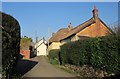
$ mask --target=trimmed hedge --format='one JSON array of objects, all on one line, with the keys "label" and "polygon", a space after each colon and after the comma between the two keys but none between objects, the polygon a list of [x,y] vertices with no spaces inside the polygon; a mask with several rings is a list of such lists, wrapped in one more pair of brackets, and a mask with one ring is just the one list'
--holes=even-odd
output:
[{"label": "trimmed hedge", "polygon": [[118,36],[105,36],[107,37],[103,37],[91,38],[86,40],[80,41],[80,40],[75,42],[67,43],[62,46],[61,47],[60,51],[60,55],[62,62],[63,66],[65,64],[70,64],[78,66],[87,65],[85,64],[89,65],[93,66],[93,67],[98,69],[98,68],[109,72],[120,73],[120,37]]},{"label": "trimmed hedge", "polygon": [[54,50],[50,50],[49,53],[48,57],[50,61],[51,64],[56,64],[54,65],[59,64],[59,51],[61,50],[57,49],[52,49]]},{"label": "trimmed hedge", "polygon": [[0,26],[1,24],[3,28],[2,29],[2,73],[3,75],[1,76],[6,77],[6,79],[13,79],[12,76],[14,75],[15,69],[14,69],[19,58],[20,46],[20,26],[18,22],[15,18],[10,15],[0,12],[0,16],[1,14],[0,18],[2,18],[2,23],[1,21]]}]

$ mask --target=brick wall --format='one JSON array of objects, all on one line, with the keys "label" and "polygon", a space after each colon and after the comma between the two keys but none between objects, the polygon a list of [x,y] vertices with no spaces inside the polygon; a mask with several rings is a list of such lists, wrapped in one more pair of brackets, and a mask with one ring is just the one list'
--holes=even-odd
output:
[{"label": "brick wall", "polygon": [[20,50],[20,54],[24,56],[22,57],[25,59],[30,59],[30,50]]}]

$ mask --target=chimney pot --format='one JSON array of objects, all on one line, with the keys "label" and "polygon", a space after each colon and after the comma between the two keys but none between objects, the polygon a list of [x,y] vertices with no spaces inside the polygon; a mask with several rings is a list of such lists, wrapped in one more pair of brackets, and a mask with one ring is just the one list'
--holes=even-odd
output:
[{"label": "chimney pot", "polygon": [[70,25],[69,23],[68,27],[69,32],[72,28],[73,29],[72,23],[70,21]]},{"label": "chimney pot", "polygon": [[52,37],[54,34],[56,33],[52,33]]},{"label": "chimney pot", "polygon": [[93,16],[95,19],[98,18],[98,10],[96,6],[94,4]]}]

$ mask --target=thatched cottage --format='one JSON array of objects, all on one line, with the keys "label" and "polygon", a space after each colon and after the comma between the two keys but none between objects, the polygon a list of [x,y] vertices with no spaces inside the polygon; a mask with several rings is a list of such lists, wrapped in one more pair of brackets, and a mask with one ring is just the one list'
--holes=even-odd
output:
[{"label": "thatched cottage", "polygon": [[97,10],[96,6],[94,6],[93,15],[93,17],[87,21],[79,25],[74,28],[73,27],[71,23],[69,24],[68,28],[63,28],[57,31],[49,40],[49,45],[48,50],[55,49],[59,49],[62,44],[63,46],[63,44],[71,41],[82,40],[92,37],[97,37],[104,36],[108,35],[113,34],[112,30],[99,18],[98,13],[98,8]]}]

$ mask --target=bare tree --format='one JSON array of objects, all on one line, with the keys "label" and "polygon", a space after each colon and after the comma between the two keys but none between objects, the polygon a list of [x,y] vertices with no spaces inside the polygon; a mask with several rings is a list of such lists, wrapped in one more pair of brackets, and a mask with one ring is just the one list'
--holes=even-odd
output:
[{"label": "bare tree", "polygon": [[116,35],[120,35],[120,20],[117,21],[112,23],[111,23],[108,25],[111,29]]}]

